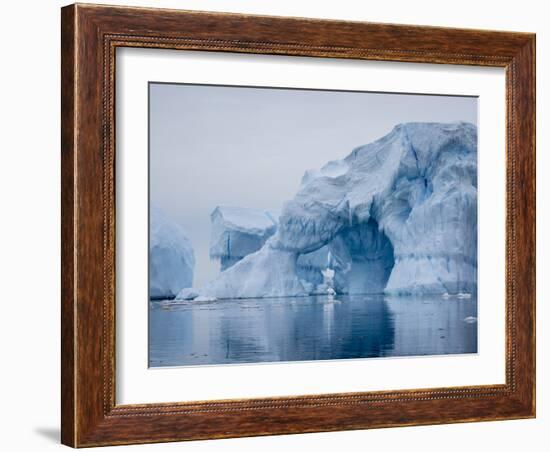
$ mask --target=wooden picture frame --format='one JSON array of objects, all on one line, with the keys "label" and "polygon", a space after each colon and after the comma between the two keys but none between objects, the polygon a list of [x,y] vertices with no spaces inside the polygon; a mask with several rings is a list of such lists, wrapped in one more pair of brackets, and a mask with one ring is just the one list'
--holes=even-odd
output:
[{"label": "wooden picture frame", "polygon": [[[359,429],[427,424],[529,418],[535,417],[535,34],[228,14],[76,4],[62,8],[62,361],[62,443],[77,447]],[[119,47],[136,47],[303,56],[502,67],[506,70],[506,384],[499,385],[318,395],[308,396],[134,405],[115,404],[115,104],[115,50]]]}]

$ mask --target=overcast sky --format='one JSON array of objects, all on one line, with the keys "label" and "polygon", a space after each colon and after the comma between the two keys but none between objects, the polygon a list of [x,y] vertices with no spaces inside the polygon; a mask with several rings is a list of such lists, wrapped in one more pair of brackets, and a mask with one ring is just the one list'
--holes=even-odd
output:
[{"label": "overcast sky", "polygon": [[150,89],[150,201],[165,212],[168,217],[182,226],[193,244],[196,260],[194,286],[201,286],[219,272],[219,265],[209,259],[210,214],[218,204],[280,211],[283,203],[294,196],[305,170],[320,167],[331,160],[343,158],[356,147],[373,141],[388,133],[396,124],[414,121],[442,122],[465,121],[477,124],[477,98],[462,97],[355,92],[162,84],[152,83]]}]

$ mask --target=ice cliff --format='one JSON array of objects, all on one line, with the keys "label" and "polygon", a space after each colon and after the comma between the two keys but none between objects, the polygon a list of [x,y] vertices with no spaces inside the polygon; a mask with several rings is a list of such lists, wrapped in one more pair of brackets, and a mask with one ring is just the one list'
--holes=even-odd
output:
[{"label": "ice cliff", "polygon": [[324,258],[325,250],[330,251],[334,264],[337,291],[353,293],[385,293],[404,294],[475,292],[477,287],[477,129],[471,123],[410,123],[398,125],[387,135],[372,143],[356,148],[344,159],[330,162],[318,171],[307,171],[293,200],[286,203],[280,216],[277,232],[257,251],[245,257],[197,292],[202,296],[224,298],[308,295],[313,287],[304,275],[310,261],[315,268]]},{"label": "ice cliff", "polygon": [[149,254],[149,295],[150,299],[173,298],[182,288],[191,286],[193,282],[193,272],[195,261],[193,249],[189,240],[183,231],[177,224],[172,222],[157,208],[152,206],[150,211]]},{"label": "ice cliff", "polygon": [[269,237],[273,235],[278,227],[274,215],[265,210],[237,207],[217,206],[211,214],[211,221],[212,227],[211,231],[210,252],[211,259],[220,259],[220,270],[224,271],[246,256],[260,249]]}]

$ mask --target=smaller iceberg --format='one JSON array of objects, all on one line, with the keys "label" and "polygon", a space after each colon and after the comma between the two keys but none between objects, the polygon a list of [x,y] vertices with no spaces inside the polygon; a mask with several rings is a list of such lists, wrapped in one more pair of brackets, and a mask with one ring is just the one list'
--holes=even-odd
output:
[{"label": "smaller iceberg", "polygon": [[237,207],[217,206],[211,214],[212,231],[211,229],[210,258],[220,260],[220,270],[224,271],[248,255],[258,251],[277,230],[277,222],[274,215],[266,210]]},{"label": "smaller iceberg", "polygon": [[155,206],[151,206],[150,214],[149,251],[149,299],[165,299],[174,298],[182,288],[192,286],[195,261],[194,252],[189,239],[181,227],[168,219],[162,211]]}]

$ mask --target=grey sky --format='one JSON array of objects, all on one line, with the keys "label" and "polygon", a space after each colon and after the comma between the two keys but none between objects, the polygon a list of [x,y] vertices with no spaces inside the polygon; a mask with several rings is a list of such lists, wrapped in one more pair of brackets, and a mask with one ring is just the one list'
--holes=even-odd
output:
[{"label": "grey sky", "polygon": [[152,83],[150,89],[150,200],[184,228],[193,245],[196,259],[194,285],[199,286],[216,276],[219,265],[209,259],[210,213],[219,205],[259,208],[280,211],[283,203],[294,196],[305,170],[322,166],[328,161],[345,157],[355,147],[374,141],[389,132],[397,123],[417,121],[437,122],[466,121],[477,124],[477,98],[462,97],[330,91],[252,88],[167,84]]}]

